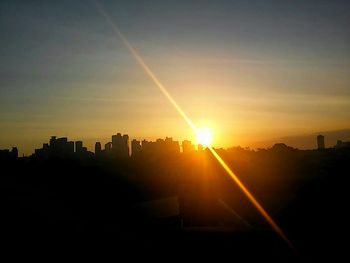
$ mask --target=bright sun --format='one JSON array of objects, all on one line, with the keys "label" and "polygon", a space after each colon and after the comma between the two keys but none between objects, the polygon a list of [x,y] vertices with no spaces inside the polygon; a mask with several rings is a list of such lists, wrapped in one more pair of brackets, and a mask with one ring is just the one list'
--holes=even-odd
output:
[{"label": "bright sun", "polygon": [[211,146],[212,140],[212,134],[209,128],[203,127],[205,128],[198,128],[197,131],[196,135],[197,139],[197,143],[200,144],[205,147]]}]

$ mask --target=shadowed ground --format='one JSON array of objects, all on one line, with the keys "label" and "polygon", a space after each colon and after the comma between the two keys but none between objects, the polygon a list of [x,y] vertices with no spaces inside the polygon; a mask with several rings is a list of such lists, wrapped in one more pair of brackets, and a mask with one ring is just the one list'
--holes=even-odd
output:
[{"label": "shadowed ground", "polygon": [[14,239],[18,246],[32,237],[42,237],[46,247],[63,239],[65,244],[75,243],[98,247],[110,248],[116,251],[136,250],[163,251],[178,255],[186,252],[201,256],[211,253],[223,255],[234,255],[238,258],[269,260],[285,262],[300,259],[334,258],[344,255],[344,237],[348,222],[346,199],[346,186],[350,149],[327,149],[323,151],[302,151],[279,145],[269,150],[249,151],[238,148],[218,151],[225,160],[271,214],[294,244],[297,254],[290,249],[267,225],[240,191],[230,180],[209,152],[186,154],[141,155],[130,158],[112,159],[91,157],[84,159],[65,158],[45,159],[36,158],[2,159],[0,180],[2,213],[1,220],[1,231],[3,240]]}]

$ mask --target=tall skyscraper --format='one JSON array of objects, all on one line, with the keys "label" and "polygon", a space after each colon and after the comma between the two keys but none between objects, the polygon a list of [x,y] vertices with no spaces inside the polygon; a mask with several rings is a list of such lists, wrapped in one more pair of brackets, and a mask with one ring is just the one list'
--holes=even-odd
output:
[{"label": "tall skyscraper", "polygon": [[134,156],[140,153],[141,151],[141,146],[140,141],[139,141],[135,139],[133,139],[131,143],[131,149],[132,153],[130,153]]},{"label": "tall skyscraper", "polygon": [[112,145],[113,151],[117,151],[117,149],[121,146],[122,138],[121,133],[117,133],[116,135],[112,135]]},{"label": "tall skyscraper", "polygon": [[67,145],[68,139],[65,137],[61,137],[63,138],[57,138],[56,141],[56,151],[58,155],[63,156],[68,153],[68,143]]},{"label": "tall skyscraper", "polygon": [[75,144],[75,152],[78,153],[82,153],[83,151],[83,142],[81,141],[76,141]]},{"label": "tall skyscraper", "polygon": [[122,138],[122,146],[121,155],[124,157],[128,157],[129,155],[129,136],[125,134],[124,134]]},{"label": "tall skyscraper", "polygon": [[100,142],[96,142],[95,145],[95,154],[98,155],[100,154],[102,150],[101,147],[101,143]]},{"label": "tall skyscraper", "polygon": [[117,134],[112,136],[112,152],[114,156],[119,157],[125,157],[129,156],[129,136],[127,135],[121,135],[121,133],[117,133]]},{"label": "tall skyscraper", "polygon": [[325,147],[324,136],[322,135],[318,135],[317,138],[317,146],[319,150],[322,149],[326,148]]},{"label": "tall skyscraper", "polygon": [[52,151],[53,149],[54,151],[56,144],[56,136],[51,136],[49,143],[49,145]]}]

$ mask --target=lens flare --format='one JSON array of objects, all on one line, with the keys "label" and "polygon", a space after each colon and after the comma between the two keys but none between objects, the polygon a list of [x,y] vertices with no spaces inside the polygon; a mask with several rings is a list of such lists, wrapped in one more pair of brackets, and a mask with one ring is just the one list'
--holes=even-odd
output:
[{"label": "lens flare", "polygon": [[[196,135],[201,133],[200,131],[172,97],[150,68],[149,67],[141,56],[121,32],[114,22],[112,20],[97,1],[94,1],[96,7],[98,11],[111,27],[122,41],[126,47],[133,56],[138,63],[158,88],[164,95],[177,111],[183,118],[193,131]],[[214,148],[209,145],[207,147],[220,164],[224,169],[230,176],[234,182],[238,185],[241,190],[262,216],[269,224],[274,231],[292,248],[293,248],[292,244],[283,232],[281,228],[277,225],[269,214],[248,190],[230,168],[219,155]],[[204,141],[208,142],[208,135],[206,131],[205,139]]]},{"label": "lens flare", "polygon": [[208,148],[224,169],[227,172],[231,178],[239,187],[249,200],[254,206],[258,211],[265,219],[276,233],[291,247],[293,247],[292,244],[279,226],[277,225],[269,214],[255,198],[239,179],[231,169],[224,161],[220,156],[215,150],[214,148],[210,147],[208,147]]},{"label": "lens flare", "polygon": [[206,127],[202,128],[198,128],[196,132],[197,144],[201,144],[202,146],[207,147],[211,146],[212,142],[212,133],[210,129]]}]

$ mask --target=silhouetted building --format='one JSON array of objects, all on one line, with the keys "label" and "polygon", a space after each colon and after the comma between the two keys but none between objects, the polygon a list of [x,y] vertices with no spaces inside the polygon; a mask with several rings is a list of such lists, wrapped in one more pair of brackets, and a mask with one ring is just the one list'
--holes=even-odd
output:
[{"label": "silhouetted building", "polygon": [[9,149],[0,150],[0,158],[18,158],[18,151],[17,147],[12,147],[12,148],[11,152]]},{"label": "silhouetted building", "polygon": [[72,154],[74,151],[74,145],[73,147],[71,143],[69,143],[66,137],[61,137],[63,138],[57,138],[55,141],[55,145],[53,148],[55,154],[59,156],[64,156],[68,154]]},{"label": "silhouetted building", "polygon": [[12,147],[11,153],[11,157],[16,158],[18,158],[18,151],[17,147]]},{"label": "silhouetted building", "polygon": [[121,133],[117,133],[116,135],[112,135],[112,145],[113,151],[116,151],[119,145],[120,146],[122,143],[122,137]]},{"label": "silhouetted building", "polygon": [[55,148],[56,144],[56,136],[51,136],[49,143],[50,148],[53,150]]},{"label": "silhouetted building", "polygon": [[121,155],[125,157],[128,157],[129,155],[129,136],[125,134],[123,135],[122,146]]},{"label": "silhouetted building", "polygon": [[81,141],[76,141],[75,144],[75,152],[78,153],[82,153],[83,151],[83,142]]},{"label": "silhouetted building", "polygon": [[349,141],[343,142],[342,140],[338,140],[336,145],[333,147],[338,148],[345,148],[350,147],[350,143]]},{"label": "silhouetted building", "polygon": [[147,153],[149,153],[155,150],[155,144],[154,142],[150,142],[144,139],[145,140],[142,140],[141,144],[142,152]]},{"label": "silhouetted building", "polygon": [[178,153],[180,152],[180,148],[179,143],[178,141],[173,141],[173,139],[169,137],[166,137],[165,141],[164,139],[164,150],[168,153]]},{"label": "silhouetted building", "polygon": [[101,154],[102,151],[101,144],[100,142],[96,142],[95,145],[95,154],[97,155]]},{"label": "silhouetted building", "polygon": [[132,154],[133,156],[138,154],[140,153],[142,148],[141,147],[140,141],[139,141],[135,139],[133,139],[131,143],[131,148]]},{"label": "silhouetted building", "polygon": [[189,153],[194,151],[195,149],[194,145],[192,145],[191,141],[187,140],[184,140],[182,143],[182,152],[185,153]]},{"label": "silhouetted building", "polygon": [[129,144],[129,139],[128,135],[123,135],[122,137],[121,133],[117,133],[117,135],[113,135],[112,138],[112,151],[114,156],[119,157],[125,157],[129,156],[129,149],[128,142]]},{"label": "silhouetted building", "polygon": [[73,154],[74,152],[74,142],[72,141],[68,141],[67,144],[67,150],[69,154]]},{"label": "silhouetted building", "polygon": [[10,151],[7,149],[2,149],[4,150],[0,150],[0,157],[3,158],[9,158],[10,156]]},{"label": "silhouetted building", "polygon": [[105,144],[105,152],[108,156],[112,151],[112,142],[109,142]]},{"label": "silhouetted building", "polygon": [[153,155],[155,154],[159,155],[170,154],[175,154],[180,152],[180,148],[179,143],[178,141],[173,141],[173,139],[169,137],[164,138],[166,139],[162,139],[160,138],[155,141],[156,142],[143,140],[141,143],[141,152],[145,154],[149,154]]},{"label": "silhouetted building", "polygon": [[325,147],[324,136],[322,135],[318,135],[317,138],[317,146],[319,150],[322,149],[326,148]]},{"label": "silhouetted building", "polygon": [[61,157],[65,158],[68,157],[72,157],[74,154],[74,142],[72,141],[68,141],[67,137],[58,138],[55,136],[51,136],[49,143],[44,143],[42,148],[40,149],[35,149],[35,155],[39,157],[47,158],[52,157]]}]

